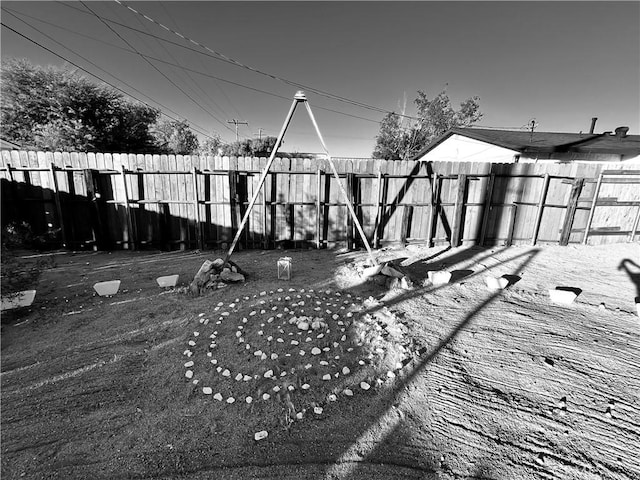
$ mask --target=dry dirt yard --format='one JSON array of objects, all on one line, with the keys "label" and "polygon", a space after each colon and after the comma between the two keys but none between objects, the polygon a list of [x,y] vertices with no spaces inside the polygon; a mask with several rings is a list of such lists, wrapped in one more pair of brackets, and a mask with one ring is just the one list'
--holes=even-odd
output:
[{"label": "dry dirt yard", "polygon": [[[155,277],[180,273],[180,284],[187,285],[204,260],[221,256],[221,252],[60,253],[39,279],[36,300],[30,309],[2,314],[1,388],[2,479],[18,478],[351,479],[402,478],[445,479],[639,479],[640,471],[640,323],[633,298],[640,296],[640,247],[637,243],[597,247],[391,248],[375,252],[380,261],[395,261],[410,273],[416,287],[411,291],[388,288],[360,277],[357,267],[367,260],[366,254],[308,250],[237,252],[232,259],[250,274],[246,283],[212,291],[198,298],[156,286]],[[572,305],[551,304],[547,290],[561,285],[583,290]],[[109,299],[93,295],[93,283],[121,278],[120,292]],[[485,276],[515,275],[521,279],[498,292],[486,289]],[[277,281],[276,260],[282,255],[292,256],[293,279]],[[427,272],[443,269],[453,273],[451,284],[435,287],[427,280]],[[302,330],[299,323],[322,317],[327,326]],[[267,431],[267,438],[254,440],[258,431]]]}]

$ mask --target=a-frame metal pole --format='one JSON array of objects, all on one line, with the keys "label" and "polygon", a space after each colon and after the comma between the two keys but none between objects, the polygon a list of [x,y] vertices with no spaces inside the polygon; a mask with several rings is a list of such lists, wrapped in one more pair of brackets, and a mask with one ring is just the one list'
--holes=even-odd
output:
[{"label": "a-frame metal pole", "polygon": [[302,92],[298,92],[295,96],[289,111],[270,156],[268,161],[262,174],[257,187],[239,226],[235,236],[224,260],[224,264],[226,264],[231,256],[242,233],[254,205],[258,197],[267,175],[280,146],[285,133],[294,113],[297,103],[306,101],[306,98]]},{"label": "a-frame metal pole", "polygon": [[274,159],[280,146],[287,128],[290,122],[296,107],[299,102],[304,102],[319,139],[326,155],[344,199],[353,218],[355,224],[368,252],[370,258],[374,265],[378,264],[372,252],[365,234],[358,219],[347,193],[342,185],[337,171],[323,139],[304,92],[298,91],[295,96],[289,112],[286,118],[270,156],[260,179],[257,187],[240,224],[230,248],[225,257],[224,264],[226,264],[231,256],[242,233],[252,209],[256,201]]},{"label": "a-frame metal pole", "polygon": [[336,168],[325,144],[316,121],[313,114],[309,103],[305,101],[305,105],[324,151],[331,168],[351,215],[363,242],[366,248],[370,258],[374,265],[379,265],[373,254],[368,241],[351,202],[350,202],[349,197],[343,186]]}]

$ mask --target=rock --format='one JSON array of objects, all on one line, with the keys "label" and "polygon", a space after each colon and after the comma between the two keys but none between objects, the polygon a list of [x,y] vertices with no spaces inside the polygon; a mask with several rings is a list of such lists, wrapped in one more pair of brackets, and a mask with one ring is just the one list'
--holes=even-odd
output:
[{"label": "rock", "polygon": [[247,396],[245,399],[245,401],[247,404],[251,404],[253,400],[251,396]]},{"label": "rock", "polygon": [[399,287],[403,289],[408,291],[413,290],[414,286],[412,281],[406,276],[405,276],[400,279]]},{"label": "rock", "polygon": [[299,322],[297,326],[298,328],[299,329],[304,331],[309,330],[309,323],[304,321],[300,322]]},{"label": "rock", "polygon": [[301,420],[303,417],[303,412],[300,412],[296,413],[296,419]]},{"label": "rock", "polygon": [[352,390],[347,388],[348,389],[344,389],[343,392],[346,396],[353,396],[353,392]]},{"label": "rock", "polygon": [[350,369],[346,366],[344,366],[342,370],[343,375],[346,375],[350,373]]},{"label": "rock", "polygon": [[213,267],[217,269],[221,269],[222,268],[224,264],[224,260],[221,258],[216,258],[216,259],[210,262]]},{"label": "rock", "polygon": [[269,400],[271,396],[269,395],[271,394],[265,393],[262,396],[263,400],[265,401]]},{"label": "rock", "polygon": [[225,401],[229,404],[231,404],[235,402],[235,401],[234,397],[230,397]]},{"label": "rock", "polygon": [[229,283],[233,283],[244,282],[245,280],[245,276],[240,273],[236,272],[228,271],[223,271],[220,275],[220,280]]},{"label": "rock", "polygon": [[223,399],[222,395],[220,393],[216,393],[213,397],[214,399],[218,401],[222,401]]},{"label": "rock", "polygon": [[194,363],[193,361],[189,361],[184,364],[185,367],[191,367],[195,364]]},{"label": "rock", "polygon": [[222,373],[223,376],[228,377],[231,375],[230,371],[227,369],[225,369]]},{"label": "rock", "polygon": [[382,265],[376,265],[372,266],[365,266],[362,271],[362,276],[365,278],[369,278],[374,276],[380,273],[384,266]]},{"label": "rock", "polygon": [[194,295],[199,295],[201,292],[205,284],[209,281],[210,275],[209,276],[210,271],[214,268],[214,262],[209,260],[205,260],[204,262],[194,277],[194,278],[190,285],[190,292]]},{"label": "rock", "polygon": [[324,376],[323,374],[322,380],[323,380],[327,381],[332,379],[330,378],[332,378],[330,374],[325,374]]},{"label": "rock", "polygon": [[202,390],[205,395],[211,395],[212,393],[212,389],[209,387],[203,387],[203,389]]},{"label": "rock", "polygon": [[238,373],[235,378],[236,381],[239,381],[243,379],[243,375],[240,373]]},{"label": "rock", "polygon": [[319,415],[323,413],[323,408],[318,406],[317,406],[315,407],[314,408],[314,413]]},{"label": "rock", "polygon": [[387,377],[391,378],[392,379],[396,377],[395,373],[392,371],[387,371]]},{"label": "rock", "polygon": [[246,382],[251,380],[253,378],[249,375],[244,375],[243,380]]},{"label": "rock", "polygon": [[266,431],[261,431],[256,433],[255,433],[254,437],[255,441],[259,441],[264,439],[268,437],[268,432]]},{"label": "rock", "polygon": [[272,371],[274,370],[269,370],[265,372],[263,376],[265,377],[263,378],[269,378],[273,377],[274,372]]},{"label": "rock", "polygon": [[280,391],[280,387],[277,385],[275,386],[274,386],[272,390],[277,393],[278,392]]},{"label": "rock", "polygon": [[193,371],[189,370],[188,369],[185,373],[185,377],[188,379],[191,379],[193,376]]},{"label": "rock", "polygon": [[322,353],[321,349],[314,347],[311,351],[312,355],[318,355]]},{"label": "rock", "polygon": [[300,387],[304,390],[308,390],[310,387],[310,385],[306,383],[304,384]]},{"label": "rock", "polygon": [[329,401],[334,402],[337,400],[337,396],[334,394],[329,394],[328,397],[327,397]]},{"label": "rock", "polygon": [[365,391],[370,389],[371,385],[364,381],[360,383],[360,385],[361,389],[365,390]]}]

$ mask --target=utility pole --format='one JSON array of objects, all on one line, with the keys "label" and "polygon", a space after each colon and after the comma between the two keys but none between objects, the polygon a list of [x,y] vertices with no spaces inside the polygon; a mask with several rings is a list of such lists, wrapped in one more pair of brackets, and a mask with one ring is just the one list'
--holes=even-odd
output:
[{"label": "utility pole", "polygon": [[236,143],[239,139],[238,134],[238,125],[248,125],[248,122],[242,122],[235,119],[230,120],[232,121],[227,121],[227,123],[236,125],[235,126]]},{"label": "utility pole", "polygon": [[262,137],[262,132],[265,130],[261,127],[260,127],[257,134],[259,138],[260,141]]}]

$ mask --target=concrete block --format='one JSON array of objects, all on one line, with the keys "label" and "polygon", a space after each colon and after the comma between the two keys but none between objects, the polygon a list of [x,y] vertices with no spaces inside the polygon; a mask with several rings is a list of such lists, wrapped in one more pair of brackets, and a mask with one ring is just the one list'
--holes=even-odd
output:
[{"label": "concrete block", "polygon": [[3,298],[1,301],[1,305],[0,309],[4,311],[5,310],[30,306],[33,302],[36,294],[36,290],[25,290],[7,298]]},{"label": "concrete block", "polygon": [[574,291],[561,289],[549,289],[549,294],[551,301],[555,303],[567,305],[573,303],[575,299],[579,296]]},{"label": "concrete block", "polygon": [[173,275],[157,277],[156,282],[157,280],[158,286],[163,288],[170,287],[174,287],[177,283],[179,276],[178,274],[174,275]]},{"label": "concrete block", "polygon": [[430,271],[426,274],[428,274],[428,278],[434,286],[438,286],[448,284],[452,276],[450,272],[442,271]]},{"label": "concrete block", "polygon": [[485,278],[485,283],[488,289],[491,291],[503,290],[505,288],[509,285],[509,280],[503,277],[498,278],[489,276]]},{"label": "concrete block", "polygon": [[121,282],[120,280],[112,280],[114,281],[99,282],[94,285],[94,289],[98,295],[103,296],[110,296],[114,295],[118,292]]}]

